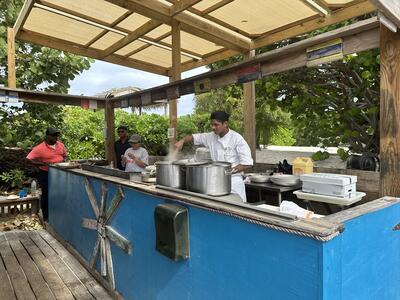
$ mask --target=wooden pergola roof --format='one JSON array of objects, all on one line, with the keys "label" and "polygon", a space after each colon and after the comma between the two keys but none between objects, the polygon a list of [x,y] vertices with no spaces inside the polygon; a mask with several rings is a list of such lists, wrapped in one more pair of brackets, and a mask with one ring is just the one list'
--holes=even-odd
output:
[{"label": "wooden pergola roof", "polygon": [[172,39],[171,28],[172,22],[179,21],[181,32],[180,70],[184,71],[220,60],[241,53],[247,53],[251,50],[332,24],[377,10],[373,4],[365,0],[196,0],[93,0],[87,1],[65,0],[27,0],[15,25],[15,34],[18,39],[101,60],[163,75],[172,75]]}]

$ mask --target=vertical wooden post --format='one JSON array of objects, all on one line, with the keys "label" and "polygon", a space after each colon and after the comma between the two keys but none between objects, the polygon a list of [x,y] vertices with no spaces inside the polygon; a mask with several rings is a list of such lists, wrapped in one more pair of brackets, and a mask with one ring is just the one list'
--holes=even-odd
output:
[{"label": "vertical wooden post", "polygon": [[[244,138],[247,142],[249,144],[254,161],[255,163],[256,157],[256,134],[255,103],[255,82],[254,81],[243,84],[244,98]],[[249,58],[255,56],[255,51],[253,50],[245,54],[245,58]]]},{"label": "vertical wooden post", "polygon": [[16,80],[15,59],[15,38],[14,29],[9,27],[7,29],[7,34],[8,54],[7,58],[8,60],[8,87],[11,88],[16,88]]},{"label": "vertical wooden post", "polygon": [[115,156],[114,144],[115,140],[115,134],[114,113],[114,107],[113,102],[110,101],[106,101],[105,110],[105,132],[106,130],[105,139],[105,148],[106,158],[109,163],[114,162],[114,166],[116,165]]},{"label": "vertical wooden post", "polygon": [[[181,56],[180,51],[181,53],[180,29],[180,23],[174,19],[172,22],[172,70],[170,78],[170,82],[176,81],[181,79]],[[169,100],[169,127],[172,132],[173,129],[173,136],[170,140],[170,145],[172,145],[176,142],[177,132],[177,100],[179,99]]]},{"label": "vertical wooden post", "polygon": [[380,53],[381,57],[380,72],[381,77],[380,80],[380,157],[381,161],[380,180],[380,196],[400,196],[400,99],[400,32],[394,33],[381,24],[380,31]]}]

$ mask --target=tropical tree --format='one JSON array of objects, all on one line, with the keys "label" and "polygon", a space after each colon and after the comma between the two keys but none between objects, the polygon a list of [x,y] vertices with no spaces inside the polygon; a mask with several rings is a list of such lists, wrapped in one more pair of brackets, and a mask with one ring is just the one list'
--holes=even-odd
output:
[{"label": "tropical tree", "polygon": [[[69,81],[73,79],[83,71],[89,68],[92,60],[60,51],[16,40],[15,46],[16,56],[16,75],[17,87],[32,90],[42,90],[56,92],[67,93],[69,86]],[[12,107],[4,104],[0,106],[0,145],[27,147],[34,145],[43,137],[43,133],[46,127],[50,126],[54,126],[58,127],[62,125],[63,111],[61,107],[49,105],[33,104],[25,104]],[[7,27],[12,27],[24,2],[23,0],[0,0],[0,51],[0,84],[7,85]]]}]

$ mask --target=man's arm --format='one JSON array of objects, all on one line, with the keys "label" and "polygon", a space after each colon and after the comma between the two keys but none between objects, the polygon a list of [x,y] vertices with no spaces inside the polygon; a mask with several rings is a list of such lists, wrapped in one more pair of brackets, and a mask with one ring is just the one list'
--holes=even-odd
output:
[{"label": "man's arm", "polygon": [[184,144],[185,144],[189,143],[193,141],[193,135],[188,135],[186,136],[182,139],[176,143],[174,144],[175,148],[179,151],[183,148]]}]

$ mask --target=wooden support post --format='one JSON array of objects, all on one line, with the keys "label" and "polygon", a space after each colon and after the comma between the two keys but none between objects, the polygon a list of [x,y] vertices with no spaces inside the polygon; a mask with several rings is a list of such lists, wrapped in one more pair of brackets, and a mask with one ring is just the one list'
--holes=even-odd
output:
[{"label": "wooden support post", "polygon": [[380,53],[381,57],[380,72],[380,157],[381,161],[380,180],[380,196],[392,196],[399,197],[400,195],[400,98],[400,32],[394,33],[382,25],[380,25]]},{"label": "wooden support post", "polygon": [[[173,19],[172,26],[172,70],[170,78],[170,82],[176,81],[181,79],[181,74],[180,70],[181,66],[181,55],[180,50],[181,52],[180,29],[180,23],[174,20]],[[177,133],[177,100],[179,99],[169,100],[169,126],[171,135],[170,139],[170,143],[171,147],[176,141]]]},{"label": "wooden support post", "polygon": [[16,88],[16,80],[15,59],[15,38],[14,29],[9,27],[7,29],[7,34],[8,54],[8,87],[11,88]]},{"label": "wooden support post", "polygon": [[114,112],[114,106],[112,101],[108,100],[107,99],[105,106],[105,127],[106,131],[105,140],[105,147],[106,158],[109,163],[114,161],[114,166],[116,165],[115,156],[114,146],[115,138]]},{"label": "wooden support post", "polygon": [[[254,81],[243,84],[244,98],[244,137],[248,144],[249,144],[254,162],[255,162],[256,158],[256,130],[255,107],[255,82]],[[255,57],[255,51],[253,50],[245,54],[245,58]]]}]

